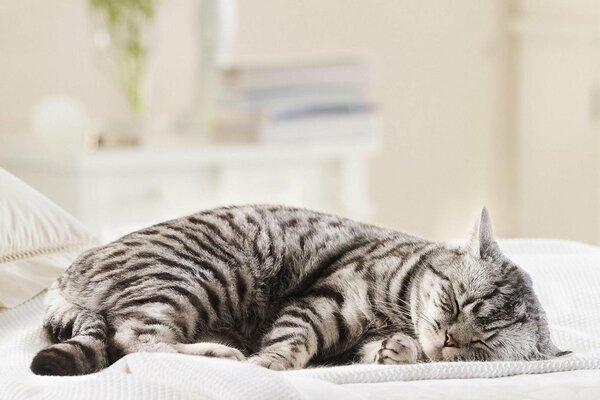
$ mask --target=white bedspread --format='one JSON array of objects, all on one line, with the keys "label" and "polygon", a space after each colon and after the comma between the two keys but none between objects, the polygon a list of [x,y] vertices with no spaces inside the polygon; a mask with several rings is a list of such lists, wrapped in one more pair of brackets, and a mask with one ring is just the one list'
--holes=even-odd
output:
[{"label": "white bedspread", "polygon": [[570,242],[543,240],[507,240],[500,243],[507,254],[531,273],[537,293],[548,314],[554,341],[561,348],[575,351],[573,355],[553,360],[536,362],[438,363],[397,366],[361,365],[282,372],[275,372],[231,361],[181,355],[140,353],[128,356],[100,373],[78,377],[43,377],[33,375],[27,367],[37,351],[47,344],[41,333],[42,300],[41,295],[12,310],[0,312],[0,399],[213,399],[358,399],[409,398],[480,399],[521,398],[544,399],[573,398],[600,399],[600,248]]}]

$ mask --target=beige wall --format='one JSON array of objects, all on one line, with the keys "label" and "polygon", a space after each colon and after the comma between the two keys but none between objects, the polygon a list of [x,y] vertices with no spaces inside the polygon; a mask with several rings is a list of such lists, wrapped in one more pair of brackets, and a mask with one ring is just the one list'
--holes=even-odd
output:
[{"label": "beige wall", "polygon": [[378,211],[377,222],[436,238],[460,237],[469,227],[478,207],[487,204],[500,234],[513,234],[512,185],[510,123],[510,57],[506,30],[509,2],[468,0],[442,2],[434,0],[419,1],[388,0],[375,2],[338,0],[305,0],[298,2],[276,0],[240,1],[242,21],[235,53],[241,57],[276,54],[310,54],[341,50],[362,52],[373,60],[378,73],[374,95],[382,103],[385,128],[384,145],[381,156],[374,160],[371,175],[373,181],[372,192]]},{"label": "beige wall", "polygon": [[[395,0],[362,1],[352,0],[239,0],[241,19],[234,54],[239,58],[286,55],[308,55],[332,52],[357,52],[370,57],[377,73],[373,96],[381,103],[385,130],[383,152],[372,162],[372,194],[377,210],[377,222],[437,239],[462,237],[470,226],[478,208],[484,204],[489,206],[498,231],[503,235],[514,234],[510,86],[511,81],[509,40],[505,31],[509,2],[501,0],[419,1]],[[97,72],[90,44],[91,36],[84,1],[66,0],[51,2],[40,0],[0,1],[0,124],[17,127],[26,119],[34,98],[63,91],[82,100],[92,115],[100,117],[119,113],[123,105],[106,78]],[[173,114],[182,110],[190,96],[193,3],[189,0],[164,0],[158,22],[158,50],[154,65],[156,73],[154,111],[161,114]]]},{"label": "beige wall", "polygon": [[562,238],[600,244],[600,201],[598,160],[600,153],[600,107],[599,98],[600,66],[598,34],[599,2],[592,0],[527,0],[520,4],[513,34],[515,41],[515,85],[518,89],[515,116],[515,134],[518,150],[516,155],[519,174],[517,183],[518,231],[522,236]]}]

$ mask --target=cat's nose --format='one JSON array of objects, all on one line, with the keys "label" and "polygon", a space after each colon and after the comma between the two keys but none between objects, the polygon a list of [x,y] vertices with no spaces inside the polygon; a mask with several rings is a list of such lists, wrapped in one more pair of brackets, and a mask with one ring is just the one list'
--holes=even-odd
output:
[{"label": "cat's nose", "polygon": [[458,347],[458,344],[450,334],[446,333],[446,336],[444,344],[445,347]]}]

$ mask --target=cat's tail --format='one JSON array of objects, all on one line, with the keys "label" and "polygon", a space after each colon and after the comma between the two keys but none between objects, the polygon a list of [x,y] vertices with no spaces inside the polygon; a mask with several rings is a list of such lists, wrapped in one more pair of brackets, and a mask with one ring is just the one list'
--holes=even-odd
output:
[{"label": "cat's tail", "polygon": [[59,288],[53,287],[48,294],[49,306],[46,312],[44,327],[49,336],[55,344],[42,350],[34,357],[30,368],[36,375],[81,375],[96,372],[108,365],[107,350],[107,326],[105,318],[101,315],[73,304],[61,296]]}]

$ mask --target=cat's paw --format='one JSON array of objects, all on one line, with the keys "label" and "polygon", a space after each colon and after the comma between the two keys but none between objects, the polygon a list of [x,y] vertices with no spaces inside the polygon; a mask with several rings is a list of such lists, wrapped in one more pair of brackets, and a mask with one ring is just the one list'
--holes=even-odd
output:
[{"label": "cat's paw", "polygon": [[381,341],[381,345],[374,356],[374,362],[378,364],[383,364],[387,365],[396,364],[409,364],[416,363],[419,353],[419,351],[415,340],[406,335],[398,333]]},{"label": "cat's paw", "polygon": [[246,359],[242,352],[237,349],[222,344],[210,342],[200,342],[202,343],[184,344],[179,343],[174,345],[176,351],[182,354],[195,355],[210,357],[223,358],[239,361],[242,361]]},{"label": "cat's paw", "polygon": [[291,369],[294,369],[294,366],[292,362],[283,356],[277,353],[262,353],[248,358],[248,363],[255,365],[273,370],[279,371]]}]

